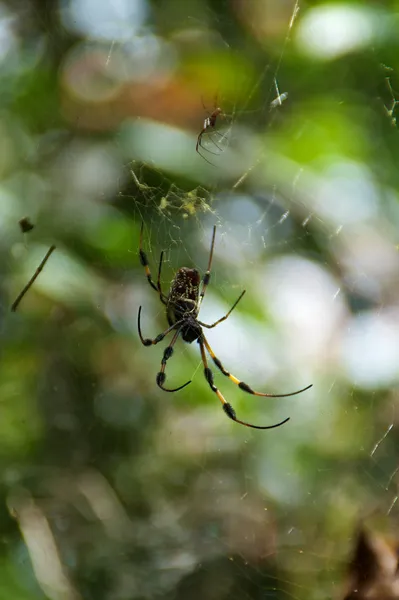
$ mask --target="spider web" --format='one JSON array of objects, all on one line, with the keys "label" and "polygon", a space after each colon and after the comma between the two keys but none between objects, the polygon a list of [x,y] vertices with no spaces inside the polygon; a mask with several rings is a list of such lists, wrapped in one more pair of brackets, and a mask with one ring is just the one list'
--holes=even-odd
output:
[{"label": "spider web", "polygon": [[[70,482],[88,502],[80,512],[104,526],[105,534],[88,561],[97,566],[108,562],[106,598],[315,599],[341,595],[344,570],[356,526],[361,518],[386,531],[395,529],[398,509],[396,415],[399,354],[397,226],[399,218],[395,177],[398,134],[396,120],[398,81],[396,59],[376,52],[359,67],[347,57],[353,49],[341,35],[341,48],[334,47],[324,27],[351,23],[351,14],[322,13],[325,8],[296,2],[265,2],[270,13],[265,21],[254,19],[255,2],[235,3],[233,12],[208,5],[202,16],[180,6],[179,21],[171,24],[161,7],[153,31],[163,42],[153,73],[151,40],[142,48],[110,29],[100,34],[101,85],[81,84],[79,101],[100,93],[111,105],[118,88],[125,117],[118,129],[116,148],[104,147],[99,171],[86,186],[103,204],[92,204],[87,217],[69,189],[63,210],[85,231],[88,247],[103,252],[113,269],[106,292],[94,267],[90,277],[80,276],[82,291],[68,287],[72,278],[62,280],[64,270],[74,271],[67,257],[37,283],[56,299],[105,295],[103,314],[118,335],[120,371],[111,373],[110,353],[100,358],[105,383],[95,399],[97,419],[129,437],[145,436],[126,458],[115,439],[110,446],[109,484],[99,476]],[[136,312],[141,305],[143,336],[154,337],[166,328],[165,309],[139,269],[127,271],[136,261],[140,221],[144,221],[144,245],[155,281],[160,251],[165,250],[162,283],[165,293],[177,269],[184,266],[206,271],[213,226],[217,226],[211,281],[201,308],[200,320],[210,324],[227,312],[244,288],[247,292],[228,320],[205,335],[226,369],[261,392],[288,393],[312,383],[314,388],[294,398],[269,399],[250,397],[214,368],[215,383],[243,420],[264,426],[291,417],[285,427],[265,432],[251,430],[229,422],[204,378],[198,345],[178,343],[165,371],[171,388],[192,379],[191,385],[175,395],[157,391],[155,381],[166,342],[149,349],[138,346]],[[197,136],[216,103],[224,111],[212,136],[204,136],[204,159],[195,152]],[[251,42],[228,33],[233,13]],[[111,390],[128,389],[126,404],[110,404]],[[64,480],[57,502],[76,505]],[[72,85],[74,73],[65,62],[63,86]],[[373,84],[359,92],[355,80],[364,84],[366,66]],[[116,198],[104,182],[118,174]],[[76,528],[78,540],[90,539],[92,529]],[[105,212],[109,219],[103,230],[92,225]],[[353,77],[349,82],[339,61],[344,57]],[[74,123],[69,97],[64,108],[65,118]],[[372,17],[358,8],[364,27]],[[116,536],[109,514],[121,525]],[[92,125],[90,111],[78,117]],[[204,48],[196,61],[192,48]],[[186,62],[178,64],[176,47]],[[318,41],[319,63],[312,47]]]},{"label": "spider web", "polygon": [[[294,147],[303,136],[310,146],[323,120],[320,106],[312,98],[298,120],[297,100],[289,92],[294,81],[285,75],[285,57],[290,55],[300,5],[298,1],[286,11],[286,30],[279,50],[253,82],[239,81],[234,89],[240,99],[228,107],[229,94],[218,93],[218,103],[229,116],[218,123],[217,151],[212,141],[206,141],[208,165],[192,151],[181,172],[189,174],[192,160],[198,162],[198,186],[180,185],[162,175],[162,159],[152,164],[130,163],[136,210],[146,223],[146,243],[155,272],[160,248],[167,248],[165,287],[178,266],[193,266],[205,272],[213,223],[218,225],[212,279],[201,312],[201,320],[211,323],[225,313],[244,288],[248,290],[241,304],[226,322],[208,334],[209,342],[228,369],[257,389],[283,393],[314,383],[313,389],[294,399],[276,399],[265,404],[244,396],[219,373],[215,373],[215,382],[236,410],[252,423],[274,423],[289,415],[292,421],[284,428],[261,436],[249,430],[230,429],[215,412],[217,403],[204,382],[197,346],[177,345],[173,361],[168,362],[168,380],[178,384],[190,378],[196,383],[174,398],[159,447],[189,454],[196,474],[186,491],[186,507],[201,506],[191,521],[196,542],[207,549],[205,554],[191,550],[200,565],[195,569],[214,581],[212,570],[218,563],[230,598],[253,597],[324,598],[342,589],[342,566],[358,519],[394,514],[397,500],[394,444],[395,426],[395,393],[387,390],[397,382],[398,347],[397,304],[384,303],[381,289],[397,269],[394,234],[383,240],[386,223],[375,218],[377,202],[375,184],[360,163],[338,154],[319,164],[302,160]],[[395,127],[396,102],[388,68],[380,68],[380,110]],[[151,298],[145,324],[146,330],[164,326],[163,309]],[[196,579],[191,566],[180,582],[189,596],[194,593]],[[238,463],[233,470],[222,463],[215,474],[214,453]],[[198,535],[198,528],[209,527],[209,522],[217,521],[217,531]],[[254,585],[252,593],[238,583],[242,580]],[[191,415],[191,407],[197,404],[200,417]],[[381,254],[379,260],[371,256],[379,246]],[[255,132],[260,123],[264,135],[257,137]],[[386,273],[376,272],[386,260]],[[162,183],[149,184],[154,174]],[[156,372],[159,353],[151,367]],[[143,161],[147,154],[137,152]]]},{"label": "spider web", "polygon": [[[229,120],[218,129],[219,156],[203,153],[213,165],[200,164],[200,185],[180,187],[165,178],[158,187],[147,184],[147,167],[132,162],[131,173],[137,191],[134,199],[148,231],[147,243],[155,271],[160,247],[168,247],[166,285],[179,265],[193,265],[204,273],[213,223],[218,225],[212,280],[201,311],[201,320],[211,323],[225,313],[245,287],[249,292],[227,322],[207,334],[213,349],[229,370],[258,389],[286,392],[314,383],[312,390],[292,400],[275,400],[265,405],[244,396],[216,372],[216,383],[238,412],[253,423],[275,422],[289,415],[292,422],[283,429],[261,437],[249,430],[223,432],[224,422],[215,424],[215,400],[202,383],[175,398],[160,447],[177,444],[179,452],[187,452],[198,471],[186,492],[189,503],[203,507],[193,518],[194,530],[217,520],[219,531],[198,538],[208,548],[197,569],[212,578],[213,560],[224,574],[223,585],[231,586],[228,597],[324,598],[342,589],[342,566],[359,517],[371,521],[374,515],[393,516],[397,500],[394,444],[395,426],[395,393],[387,389],[397,382],[398,329],[394,322],[397,309],[381,300],[381,287],[397,268],[394,235],[383,241],[386,223],[374,218],[377,201],[374,183],[359,162],[338,156],[318,166],[301,161],[288,146],[303,135],[312,141],[318,118],[304,112],[302,124],[296,121],[295,100],[290,97],[290,80],[284,79],[285,52],[289,52],[300,5],[297,1],[289,13],[282,48],[251,85],[239,82],[247,91],[238,95],[245,100],[232,106]],[[168,380],[175,382],[203,377],[197,348],[180,345],[168,367]],[[380,69],[380,109],[396,127],[395,112],[397,103],[386,66]],[[145,328],[164,323],[163,312],[152,300]],[[214,475],[214,452],[239,462],[235,469],[223,467]],[[375,269],[381,263],[370,255],[378,247],[390,265],[380,279]],[[194,593],[196,579],[190,567],[180,583],[189,595]],[[248,141],[248,129],[262,121],[265,138]],[[200,392],[202,424],[186,408],[197,403]],[[241,578],[254,585],[251,593],[239,584]],[[364,247],[371,235],[372,249]],[[192,438],[192,430],[197,427],[201,430]],[[192,153],[189,161],[202,159]],[[155,210],[148,220],[148,206]],[[205,147],[215,151],[211,140]],[[287,136],[285,146],[279,136]]]}]

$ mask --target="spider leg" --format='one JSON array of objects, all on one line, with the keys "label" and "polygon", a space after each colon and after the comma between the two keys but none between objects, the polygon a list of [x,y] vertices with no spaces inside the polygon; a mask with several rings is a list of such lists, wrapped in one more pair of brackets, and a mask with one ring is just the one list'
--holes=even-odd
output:
[{"label": "spider leg", "polygon": [[[219,147],[217,143],[215,142],[211,136],[214,133],[216,133],[215,129],[210,127],[208,127],[203,133],[203,135],[209,135],[209,138],[216,147],[217,147],[222,153],[223,149]],[[202,137],[201,135],[201,140],[199,144],[203,149],[214,154],[219,155],[215,153],[210,151],[209,149],[203,146],[202,141]],[[224,137],[220,138],[223,139],[223,138]]]},{"label": "spider leg", "polygon": [[213,256],[215,240],[216,232],[216,227],[214,225],[213,230],[210,253],[207,270],[203,277],[202,284],[202,289],[199,297],[198,310],[199,310],[208,285],[209,285],[211,274],[211,268]]},{"label": "spider leg", "polygon": [[224,133],[222,133],[212,126],[207,126],[201,133],[201,139],[199,144],[205,151],[218,155],[220,154],[212,152],[206,147],[202,143],[202,137],[207,134],[212,143],[223,153],[223,148],[220,147],[215,141],[212,136],[217,135],[219,136],[218,143],[221,143],[226,137],[230,130],[230,128]]},{"label": "spider leg", "polygon": [[[197,150],[197,152],[203,159],[204,160],[209,164],[212,166],[214,166],[216,169],[216,165],[210,161],[197,149],[196,152]],[[213,152],[212,154],[214,154]]]},{"label": "spider leg", "polygon": [[167,360],[172,356],[173,352],[173,347],[180,333],[180,328],[175,333],[169,346],[165,348],[163,356],[161,363],[161,368],[157,375],[156,380],[157,384],[163,391],[170,392],[174,392],[178,391],[182,389],[191,383],[191,379],[184,384],[176,388],[172,389],[168,389],[162,386],[166,379],[165,371]]},{"label": "spider leg", "polygon": [[[220,136],[218,140],[219,144],[220,143],[226,138],[227,134],[227,132],[224,134],[220,133],[220,132],[215,130],[214,132],[210,132],[210,138],[211,140],[217,147],[221,152],[223,152],[223,148],[220,148],[215,142],[213,138],[212,136],[211,138],[212,133]],[[205,149],[209,152],[210,151],[206,148],[203,149]]]},{"label": "spider leg", "polygon": [[163,261],[164,251],[162,250],[161,252],[159,264],[157,280],[157,288],[162,300],[163,294],[162,292],[160,279],[161,277],[161,272]]},{"label": "spider leg", "polygon": [[143,337],[141,329],[141,312],[142,306],[140,306],[138,313],[138,331],[141,342],[145,346],[155,345],[162,341],[166,335],[167,335],[172,331],[178,326],[180,325],[180,321],[174,324],[162,333],[157,336],[156,338],[152,339]]},{"label": "spider leg", "polygon": [[[218,146],[211,136],[213,134],[218,132],[213,128],[214,127],[208,126],[203,132],[201,136],[201,138],[199,142],[199,146],[205,151],[214,155],[219,156],[221,151],[223,153],[223,149]],[[217,147],[220,152],[214,152],[210,150],[205,146],[203,144],[203,137],[204,135],[208,135],[213,144]]]},{"label": "spider leg", "polygon": [[228,318],[231,313],[245,294],[246,290],[244,290],[227,313],[226,314],[211,325],[206,324],[200,321],[197,322],[203,327],[209,328],[213,328]]},{"label": "spider leg", "polygon": [[[223,152],[223,148],[220,147],[214,140],[212,136],[216,134],[217,135],[219,136],[218,143],[221,143],[227,136],[230,130],[230,128],[224,133],[223,134],[219,131],[213,128],[209,127],[207,127],[205,131],[204,131],[202,135],[206,135],[205,134],[209,135],[209,138],[216,147],[222,152]],[[202,144],[202,139],[200,145],[205,151],[218,155],[221,153],[216,153],[212,152],[206,147]]]},{"label": "spider leg", "polygon": [[[199,135],[197,139],[196,149],[197,153],[199,153],[203,158],[203,155],[199,152],[199,148],[200,146],[203,150],[216,156],[219,156],[220,153],[217,153],[212,151],[205,147],[202,143],[202,137],[207,133],[209,133],[208,128],[204,128]],[[222,151],[221,147],[219,149]]]},{"label": "spider leg", "polygon": [[[212,114],[205,105],[204,100],[202,94],[201,97],[201,102],[203,107],[205,111],[208,115]],[[214,102],[213,106],[214,110],[217,108],[218,104],[218,94],[215,94],[214,98]]]},{"label": "spider leg", "polygon": [[158,272],[158,285],[154,284],[149,266],[149,262],[146,254],[142,249],[144,222],[142,222],[140,232],[139,255],[141,265],[144,267],[147,279],[152,288],[159,293],[161,302],[166,305],[167,303],[165,296],[161,289],[160,281],[161,267],[162,269],[163,251],[161,254]]},{"label": "spider leg", "polygon": [[213,361],[220,371],[243,390],[248,393],[256,396],[265,397],[287,397],[296,395],[301,393],[311,388],[313,384],[306,387],[297,391],[290,393],[282,394],[278,394],[262,393],[252,390],[249,385],[244,382],[239,380],[233,375],[226,370],[219,359],[217,358],[208,342],[203,335],[203,342],[211,357]]},{"label": "spider leg", "polygon": [[203,128],[199,134],[197,138],[196,146],[196,150],[198,153],[198,149],[201,144],[201,141],[202,137],[206,130],[206,128]]},{"label": "spider leg", "polygon": [[224,410],[227,416],[234,421],[249,428],[260,429],[272,429],[280,426],[286,423],[290,419],[288,418],[276,424],[268,426],[259,426],[248,423],[237,418],[235,411],[231,405],[225,399],[221,392],[215,385],[212,371],[208,366],[208,364],[204,346],[205,338],[204,337],[197,339],[200,346],[202,360],[204,367],[204,375],[213,392],[215,392],[222,404]]},{"label": "spider leg", "polygon": [[212,151],[201,143],[200,146],[204,151],[214,155],[216,156],[220,156],[220,152],[216,152]]},{"label": "spider leg", "polygon": [[212,166],[216,167],[216,165],[210,161],[200,152],[199,148],[200,146],[203,150],[215,155],[217,156],[220,154],[211,151],[204,147],[201,142],[203,134],[207,131],[205,127],[200,133],[197,139],[196,147],[196,151],[206,162]]},{"label": "spider leg", "polygon": [[226,133],[222,133],[218,130],[214,129],[213,131],[209,132],[210,135],[215,134],[219,136],[219,137],[218,141],[220,142],[227,137],[228,132],[230,131],[230,127],[229,129],[224,132]]},{"label": "spider leg", "polygon": [[[156,380],[159,387],[165,391],[170,392],[178,391],[183,388],[191,382],[191,380],[179,387],[174,389],[167,389],[162,386],[166,379],[165,370],[167,360],[173,355],[173,347],[177,339],[181,329],[177,329],[169,346],[165,348],[161,364],[161,369],[157,376]],[[138,330],[140,339],[143,345],[146,346],[155,345],[162,341],[166,335],[181,325],[181,321],[177,322],[153,339],[147,338],[143,338],[141,328],[141,311],[142,307],[140,305],[138,315]]]}]

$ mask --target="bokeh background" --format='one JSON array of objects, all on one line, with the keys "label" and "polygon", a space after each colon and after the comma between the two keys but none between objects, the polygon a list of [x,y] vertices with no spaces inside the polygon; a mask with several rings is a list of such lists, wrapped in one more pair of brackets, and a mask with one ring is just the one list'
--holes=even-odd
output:
[{"label": "bokeh background", "polygon": [[[1,346],[0,379],[0,598],[17,600],[244,599],[321,599],[341,596],[347,559],[359,519],[371,520],[394,535],[397,523],[399,331],[399,134],[396,121],[396,98],[399,93],[399,2],[305,2],[289,0],[58,0],[2,0],[0,4],[0,266]],[[226,312],[244,288],[247,293],[228,320],[208,333],[210,344],[229,370],[260,391],[283,394],[313,383],[312,389],[294,398],[267,399],[248,396],[219,372],[214,379],[243,420],[266,426],[291,416],[286,426],[270,431],[252,431],[228,420],[204,378],[197,344],[178,343],[166,370],[171,388],[193,379],[188,388],[171,395],[159,390],[154,382],[165,345],[143,348],[137,334],[137,311],[141,304],[144,336],[154,337],[167,327],[163,306],[148,284],[138,258],[140,223],[144,221],[144,244],[155,278],[160,251],[165,249],[164,290],[181,265],[206,270],[213,225],[218,225],[212,277],[201,311],[201,320],[212,323]],[[14,314],[9,308],[52,244],[58,247]],[[214,136],[205,136],[202,158],[194,149],[205,118],[217,107],[222,109]],[[28,216],[36,228],[23,234],[17,221]]]}]

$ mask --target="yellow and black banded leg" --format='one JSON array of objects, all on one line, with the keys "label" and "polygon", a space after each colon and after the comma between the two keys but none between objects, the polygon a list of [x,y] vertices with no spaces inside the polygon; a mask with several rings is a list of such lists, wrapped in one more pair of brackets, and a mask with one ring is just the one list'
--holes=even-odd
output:
[{"label": "yellow and black banded leg", "polygon": [[160,279],[161,277],[161,273],[163,261],[164,251],[162,250],[160,255],[160,259],[159,263],[157,279],[157,289],[160,295],[162,302],[163,295],[161,287],[161,283]]},{"label": "yellow and black banded leg", "polygon": [[138,313],[138,331],[141,342],[145,346],[155,345],[162,341],[166,335],[167,335],[173,330],[180,325],[181,321],[177,322],[170,327],[162,333],[157,336],[153,339],[143,337],[141,329],[141,312],[142,306],[140,306]]},{"label": "yellow and black banded leg", "polygon": [[301,393],[311,388],[313,384],[292,393],[280,394],[261,393],[253,390],[249,385],[242,381],[241,381],[225,369],[220,360],[216,356],[205,337],[203,335],[203,342],[213,361],[220,371],[244,391],[255,396],[276,398],[277,397],[287,397],[296,395]]},{"label": "yellow and black banded leg", "polygon": [[142,247],[143,243],[143,238],[144,222],[141,223],[140,236],[139,250],[140,264],[144,267],[147,279],[152,288],[159,293],[161,301],[166,305],[167,301],[161,289],[160,280],[162,264],[163,256],[163,252],[161,253],[159,265],[158,274],[157,285],[154,283],[149,266],[149,262],[147,256]]},{"label": "yellow and black banded leg", "polygon": [[237,305],[242,298],[246,292],[246,290],[244,290],[239,297],[235,302],[231,308],[226,314],[211,325],[206,324],[200,321],[198,321],[199,324],[204,327],[209,328],[213,328],[222,322],[226,320]]},{"label": "yellow and black banded leg", "polygon": [[206,291],[207,286],[209,285],[211,274],[211,270],[214,248],[216,232],[216,226],[213,227],[213,232],[210,253],[207,270],[204,276],[202,282],[202,288],[199,299],[199,307],[201,304]]},{"label": "yellow and black banded leg", "polygon": [[260,429],[271,429],[279,427],[287,422],[290,418],[287,418],[276,424],[268,426],[259,426],[248,423],[238,419],[232,405],[226,401],[223,395],[214,383],[214,379],[213,374],[208,365],[204,344],[206,342],[204,337],[197,339],[200,346],[202,360],[204,367],[204,375],[213,392],[215,392],[220,401],[227,416],[234,421],[249,428]]},{"label": "yellow and black banded leg", "polygon": [[161,363],[161,368],[157,375],[156,380],[157,384],[163,391],[170,392],[174,392],[178,391],[182,389],[191,383],[191,380],[180,386],[176,388],[172,389],[168,389],[164,387],[164,383],[166,379],[165,371],[167,360],[172,356],[173,352],[173,347],[180,333],[180,328],[175,333],[172,339],[170,344],[164,351],[163,357]]}]

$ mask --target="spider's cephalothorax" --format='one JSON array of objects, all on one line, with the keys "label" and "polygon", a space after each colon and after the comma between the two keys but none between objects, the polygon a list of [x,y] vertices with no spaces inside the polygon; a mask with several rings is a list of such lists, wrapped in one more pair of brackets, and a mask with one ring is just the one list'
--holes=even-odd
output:
[{"label": "spider's cephalothorax", "polygon": [[143,234],[143,222],[140,233],[140,244],[139,251],[140,261],[145,270],[148,282],[159,295],[161,301],[166,307],[166,315],[170,327],[153,339],[143,337],[141,330],[141,305],[138,314],[138,330],[141,342],[146,346],[155,345],[162,341],[169,333],[174,332],[171,342],[164,350],[161,366],[156,378],[158,386],[165,391],[170,392],[178,391],[192,382],[190,380],[177,388],[169,389],[164,387],[166,376],[165,372],[167,361],[173,354],[173,348],[180,334],[185,342],[191,343],[196,340],[200,347],[201,357],[204,368],[204,375],[206,380],[219,399],[227,416],[234,421],[245,426],[257,429],[269,429],[277,427],[287,422],[288,418],[279,423],[269,426],[256,426],[238,419],[232,406],[226,400],[215,384],[213,373],[209,367],[206,352],[207,351],[217,368],[244,391],[255,396],[268,397],[283,397],[296,395],[312,387],[312,385],[288,394],[271,394],[254,391],[250,386],[227,371],[219,359],[214,353],[204,333],[202,328],[213,328],[228,318],[245,293],[245,289],[228,312],[214,323],[210,325],[198,320],[198,315],[210,278],[216,231],[214,226],[207,271],[202,278],[202,286],[199,272],[195,269],[183,267],[179,269],[172,282],[170,290],[167,296],[162,292],[161,283],[161,272],[164,252],[161,252],[156,285],[152,278],[147,257],[142,248]]},{"label": "spider's cephalothorax", "polygon": [[195,269],[191,269],[184,267],[179,269],[175,277],[172,282],[169,294],[167,300],[167,317],[169,325],[172,326],[181,321],[181,335],[184,341],[191,343],[199,338],[201,334],[201,329],[197,322],[200,278],[199,272]]}]

